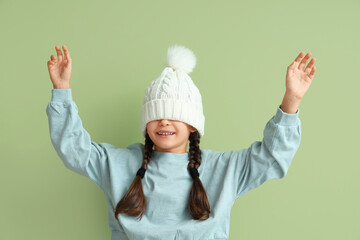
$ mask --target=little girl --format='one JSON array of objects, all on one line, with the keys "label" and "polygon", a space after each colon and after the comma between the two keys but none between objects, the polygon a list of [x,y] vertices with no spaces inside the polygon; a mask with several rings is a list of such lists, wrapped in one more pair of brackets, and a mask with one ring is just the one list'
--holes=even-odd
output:
[{"label": "little girl", "polygon": [[[89,178],[102,189],[106,196],[108,205],[108,221],[112,240],[162,240],[177,239],[188,240],[229,239],[230,213],[235,200],[270,179],[280,179],[286,176],[290,164],[299,146],[301,137],[301,126],[298,107],[302,98],[309,87],[315,74],[314,58],[305,66],[311,54],[300,53],[292,64],[288,65],[286,79],[286,91],[281,105],[277,106],[276,113],[265,125],[263,141],[254,141],[248,149],[219,152],[214,150],[199,148],[200,138],[204,136],[204,118],[201,94],[188,74],[192,71],[196,64],[196,57],[191,50],[183,46],[174,45],[167,50],[167,65],[158,78],[151,82],[145,93],[141,116],[141,132],[145,139],[145,144],[134,143],[125,148],[118,148],[108,143],[96,143],[92,141],[88,132],[83,128],[77,106],[73,100],[69,82],[72,68],[72,62],[68,49],[63,45],[64,57],[58,45],[56,48],[58,59],[53,54],[47,64],[51,80],[53,84],[52,97],[46,109],[49,122],[51,141],[57,153],[67,168]],[[189,151],[186,150],[189,141]]]}]

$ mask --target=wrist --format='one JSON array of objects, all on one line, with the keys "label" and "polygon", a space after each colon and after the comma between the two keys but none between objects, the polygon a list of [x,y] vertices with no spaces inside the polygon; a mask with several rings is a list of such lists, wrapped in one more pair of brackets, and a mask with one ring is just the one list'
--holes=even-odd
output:
[{"label": "wrist", "polygon": [[296,113],[298,110],[298,109],[301,99],[297,97],[289,92],[286,92],[284,96],[283,100],[280,106],[281,110],[282,110],[287,113],[292,114]]},{"label": "wrist", "polygon": [[58,85],[54,85],[53,88],[56,89],[68,89],[71,87],[68,85],[61,85],[63,86]]},{"label": "wrist", "polygon": [[296,94],[290,91],[286,90],[285,93],[284,98],[286,98],[294,102],[299,102],[300,104],[300,102],[302,99],[303,98],[296,95]]}]

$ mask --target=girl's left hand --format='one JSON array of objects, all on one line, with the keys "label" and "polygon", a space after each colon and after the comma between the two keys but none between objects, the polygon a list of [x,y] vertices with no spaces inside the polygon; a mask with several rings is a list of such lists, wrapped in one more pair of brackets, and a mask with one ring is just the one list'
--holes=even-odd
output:
[{"label": "girl's left hand", "polygon": [[[314,63],[316,59],[313,57],[304,70],[304,67],[311,55],[311,53],[307,53],[304,59],[303,58],[305,53],[301,52],[297,57],[294,62],[289,65],[287,69],[286,82],[286,93],[294,97],[300,101],[308,89],[311,83],[314,76],[316,69],[315,65],[313,68]],[[300,62],[301,58],[303,60]]]}]

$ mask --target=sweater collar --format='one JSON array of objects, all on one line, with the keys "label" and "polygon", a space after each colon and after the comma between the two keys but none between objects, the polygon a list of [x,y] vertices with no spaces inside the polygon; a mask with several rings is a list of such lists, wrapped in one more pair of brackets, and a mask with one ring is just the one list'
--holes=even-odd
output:
[{"label": "sweater collar", "polygon": [[151,158],[157,159],[155,160],[161,162],[165,161],[169,163],[187,162],[189,158],[188,153],[189,152],[183,153],[179,153],[163,152],[159,152],[154,150]]}]

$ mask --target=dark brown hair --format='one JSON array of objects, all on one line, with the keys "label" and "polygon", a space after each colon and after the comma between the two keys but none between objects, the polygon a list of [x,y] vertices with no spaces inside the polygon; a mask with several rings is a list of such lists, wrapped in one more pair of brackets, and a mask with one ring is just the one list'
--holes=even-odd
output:
[{"label": "dark brown hair", "polygon": [[[140,175],[136,175],[128,190],[121,200],[118,203],[115,209],[115,218],[118,219],[117,214],[122,213],[132,216],[138,216],[140,221],[146,209],[146,200],[142,186],[142,178]],[[205,220],[209,218],[210,211],[210,207],[205,189],[204,188],[199,177],[195,176],[193,179],[192,187],[190,193],[188,205],[188,209],[194,220]],[[188,171],[192,168],[198,168],[201,164],[201,151],[199,146],[200,140],[200,135],[198,131],[190,133],[189,140],[189,158]],[[154,144],[148,134],[146,132],[144,152],[142,167],[146,169],[153,151]]]}]

